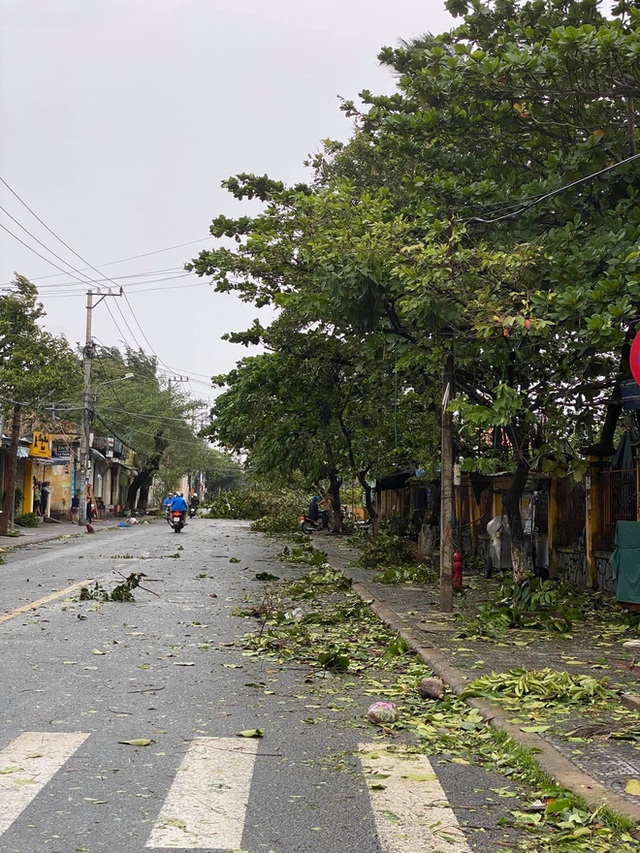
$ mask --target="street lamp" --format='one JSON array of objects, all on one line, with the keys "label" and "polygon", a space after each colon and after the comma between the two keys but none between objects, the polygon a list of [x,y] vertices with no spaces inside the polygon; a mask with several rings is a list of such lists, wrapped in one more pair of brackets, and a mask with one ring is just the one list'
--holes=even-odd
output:
[{"label": "street lamp", "polygon": [[95,396],[98,390],[106,385],[134,378],[134,372],[129,372],[120,377],[99,383],[98,385],[94,387],[92,392]]},{"label": "street lamp", "polygon": [[87,521],[87,486],[89,481],[90,461],[90,443],[91,399],[95,403],[98,389],[106,385],[134,378],[134,373],[129,372],[120,377],[100,383],[92,390],[90,382],[90,369],[85,371],[85,381],[83,391],[80,448],[80,480],[79,484],[80,498],[80,504],[78,510],[78,525],[85,525]]}]

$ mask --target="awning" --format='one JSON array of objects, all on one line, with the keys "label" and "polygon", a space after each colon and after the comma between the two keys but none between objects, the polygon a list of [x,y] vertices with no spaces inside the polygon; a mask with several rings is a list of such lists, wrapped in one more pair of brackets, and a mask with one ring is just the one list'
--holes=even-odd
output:
[{"label": "awning", "polygon": [[45,466],[60,465],[70,465],[70,457],[51,457],[49,458],[34,458],[34,461],[40,464]]},{"label": "awning", "polygon": [[114,457],[111,461],[115,464],[121,467],[127,471],[132,472],[137,474],[139,469],[134,466],[129,465],[124,462],[120,458]]}]

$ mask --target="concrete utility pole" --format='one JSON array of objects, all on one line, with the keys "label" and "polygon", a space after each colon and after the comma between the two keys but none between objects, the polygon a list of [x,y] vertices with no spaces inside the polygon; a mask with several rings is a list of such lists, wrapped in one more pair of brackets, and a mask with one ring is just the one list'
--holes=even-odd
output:
[{"label": "concrete utility pole", "polygon": [[95,345],[92,338],[92,310],[104,299],[108,296],[122,296],[123,292],[121,288],[119,294],[96,292],[101,296],[94,305],[93,300],[93,290],[87,290],[85,345],[83,349],[83,357],[84,375],[82,401],[80,446],[80,476],[79,481],[80,503],[78,513],[78,525],[84,525],[87,521],[87,488],[90,481],[91,462],[90,457],[90,435],[92,403],[91,394],[91,372],[92,360],[95,354]]},{"label": "concrete utility pole", "polygon": [[95,346],[92,339],[92,324],[93,290],[87,291],[85,345],[83,349],[83,359],[84,375],[82,401],[80,449],[80,479],[79,483],[80,501],[78,512],[78,523],[84,525],[87,521],[87,487],[90,465],[90,414],[91,392],[91,366],[95,351]]},{"label": "concrete utility pole", "polygon": [[448,409],[449,403],[454,393],[454,362],[452,348],[446,355],[444,378],[444,391],[442,405],[441,444],[441,512],[440,535],[440,578],[439,603],[441,612],[453,612],[452,570],[453,546],[453,531],[452,527],[453,517],[453,415]]}]

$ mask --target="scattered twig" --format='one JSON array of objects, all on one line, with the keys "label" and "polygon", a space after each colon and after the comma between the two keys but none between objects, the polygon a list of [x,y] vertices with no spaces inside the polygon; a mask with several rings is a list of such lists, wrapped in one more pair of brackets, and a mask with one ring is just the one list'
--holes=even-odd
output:
[{"label": "scattered twig", "polygon": [[165,689],[166,685],[161,685],[163,686],[145,688],[141,689],[131,690],[127,693],[138,693],[155,692],[160,690]]},{"label": "scattered twig", "polygon": [[[157,597],[161,597],[159,594],[152,590],[151,590],[139,583],[136,585],[140,589],[148,592],[153,595]],[[132,576],[126,576],[118,570],[115,571],[126,581]]]}]

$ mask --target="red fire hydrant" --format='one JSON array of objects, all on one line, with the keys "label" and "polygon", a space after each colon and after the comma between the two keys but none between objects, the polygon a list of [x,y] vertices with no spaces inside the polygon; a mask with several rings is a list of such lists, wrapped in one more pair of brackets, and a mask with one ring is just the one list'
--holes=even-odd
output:
[{"label": "red fire hydrant", "polygon": [[452,556],[452,587],[455,589],[461,589],[463,585],[462,575],[463,565],[463,556],[460,550],[456,549]]}]

